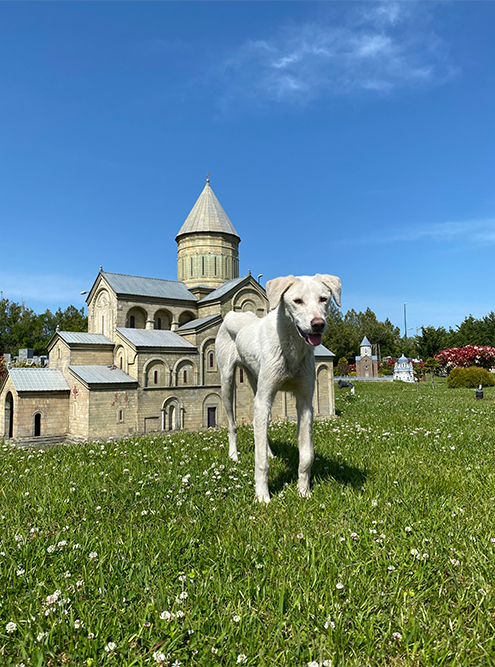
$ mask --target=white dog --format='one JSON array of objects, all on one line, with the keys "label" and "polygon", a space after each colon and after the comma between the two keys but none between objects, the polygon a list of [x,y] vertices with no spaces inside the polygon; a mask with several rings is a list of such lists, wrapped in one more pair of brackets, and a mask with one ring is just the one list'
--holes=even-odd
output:
[{"label": "white dog", "polygon": [[235,462],[238,458],[237,447],[237,431],[233,409],[236,366],[243,366],[254,393],[255,487],[258,500],[267,504],[270,500],[268,485],[268,457],[271,453],[267,433],[270,412],[277,390],[290,391],[295,395],[298,419],[299,472],[298,489],[302,496],[310,496],[310,474],[314,455],[312,437],[313,411],[313,397],[315,381],[314,347],[320,344],[326,325],[327,312],[331,296],[340,307],[341,280],[334,276],[317,274],[313,277],[280,277],[267,282],[266,289],[271,312],[261,320],[253,313],[228,312],[219,330],[216,341],[216,352],[222,387],[222,400],[228,416],[229,455]]}]

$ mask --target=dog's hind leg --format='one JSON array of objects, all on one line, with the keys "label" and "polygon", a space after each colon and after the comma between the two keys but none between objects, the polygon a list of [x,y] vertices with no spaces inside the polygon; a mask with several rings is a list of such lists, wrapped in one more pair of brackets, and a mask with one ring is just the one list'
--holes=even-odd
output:
[{"label": "dog's hind leg", "polygon": [[237,440],[237,427],[235,422],[234,409],[236,357],[235,343],[229,335],[221,328],[217,337],[216,346],[217,362],[220,373],[222,402],[226,412],[228,423],[229,457],[234,461],[238,461]]},{"label": "dog's hind leg", "polygon": [[228,422],[229,456],[234,461],[238,462],[237,439],[237,426],[235,421],[234,410],[235,375],[236,367],[234,363],[227,377],[222,377],[222,388],[221,392],[222,396],[222,400],[226,411]]}]

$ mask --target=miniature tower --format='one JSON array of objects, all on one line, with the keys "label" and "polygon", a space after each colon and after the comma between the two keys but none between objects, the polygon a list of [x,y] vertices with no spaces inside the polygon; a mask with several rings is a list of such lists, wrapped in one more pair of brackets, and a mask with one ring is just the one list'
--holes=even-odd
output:
[{"label": "miniature tower", "polygon": [[372,347],[367,337],[364,337],[360,345],[360,356],[356,356],[356,377],[376,377],[378,374],[378,366],[377,357],[372,355]]}]

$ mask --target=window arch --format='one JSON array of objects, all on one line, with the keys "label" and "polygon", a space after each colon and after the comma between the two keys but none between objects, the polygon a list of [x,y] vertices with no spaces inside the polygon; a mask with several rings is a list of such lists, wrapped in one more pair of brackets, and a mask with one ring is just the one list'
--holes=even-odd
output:
[{"label": "window arch", "polygon": [[195,319],[195,315],[189,311],[183,311],[179,317],[179,326],[181,326],[186,323]]},{"label": "window arch", "polygon": [[181,359],[176,366],[174,375],[176,379],[177,386],[182,386],[186,385],[191,386],[195,386],[197,382],[196,373],[196,367],[193,361],[187,358],[185,359]]},{"label": "window arch", "polygon": [[137,306],[133,306],[127,313],[126,318],[126,326],[130,328],[142,329],[146,329],[147,316],[147,312],[142,308]]},{"label": "window arch", "polygon": [[170,311],[164,309],[160,309],[155,313],[154,318],[154,328],[157,330],[171,330],[172,319],[172,315]]},{"label": "window arch", "polygon": [[167,366],[161,359],[151,359],[144,369],[144,387],[162,387],[167,386]]}]

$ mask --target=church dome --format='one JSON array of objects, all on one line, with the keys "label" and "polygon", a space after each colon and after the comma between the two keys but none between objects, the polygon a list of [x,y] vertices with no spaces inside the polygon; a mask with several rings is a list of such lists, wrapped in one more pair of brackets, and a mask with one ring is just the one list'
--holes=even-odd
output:
[{"label": "church dome", "polygon": [[182,236],[186,234],[207,233],[215,233],[228,234],[240,238],[234,227],[214,193],[207,178],[206,185],[179,231],[176,237],[176,241]]},{"label": "church dome", "polygon": [[211,290],[218,288],[227,281],[238,278],[239,272],[238,245],[241,239],[214,193],[208,179],[204,188],[178,233],[176,239],[178,248],[177,263],[177,271],[178,281],[184,282],[189,289],[196,288]]}]

